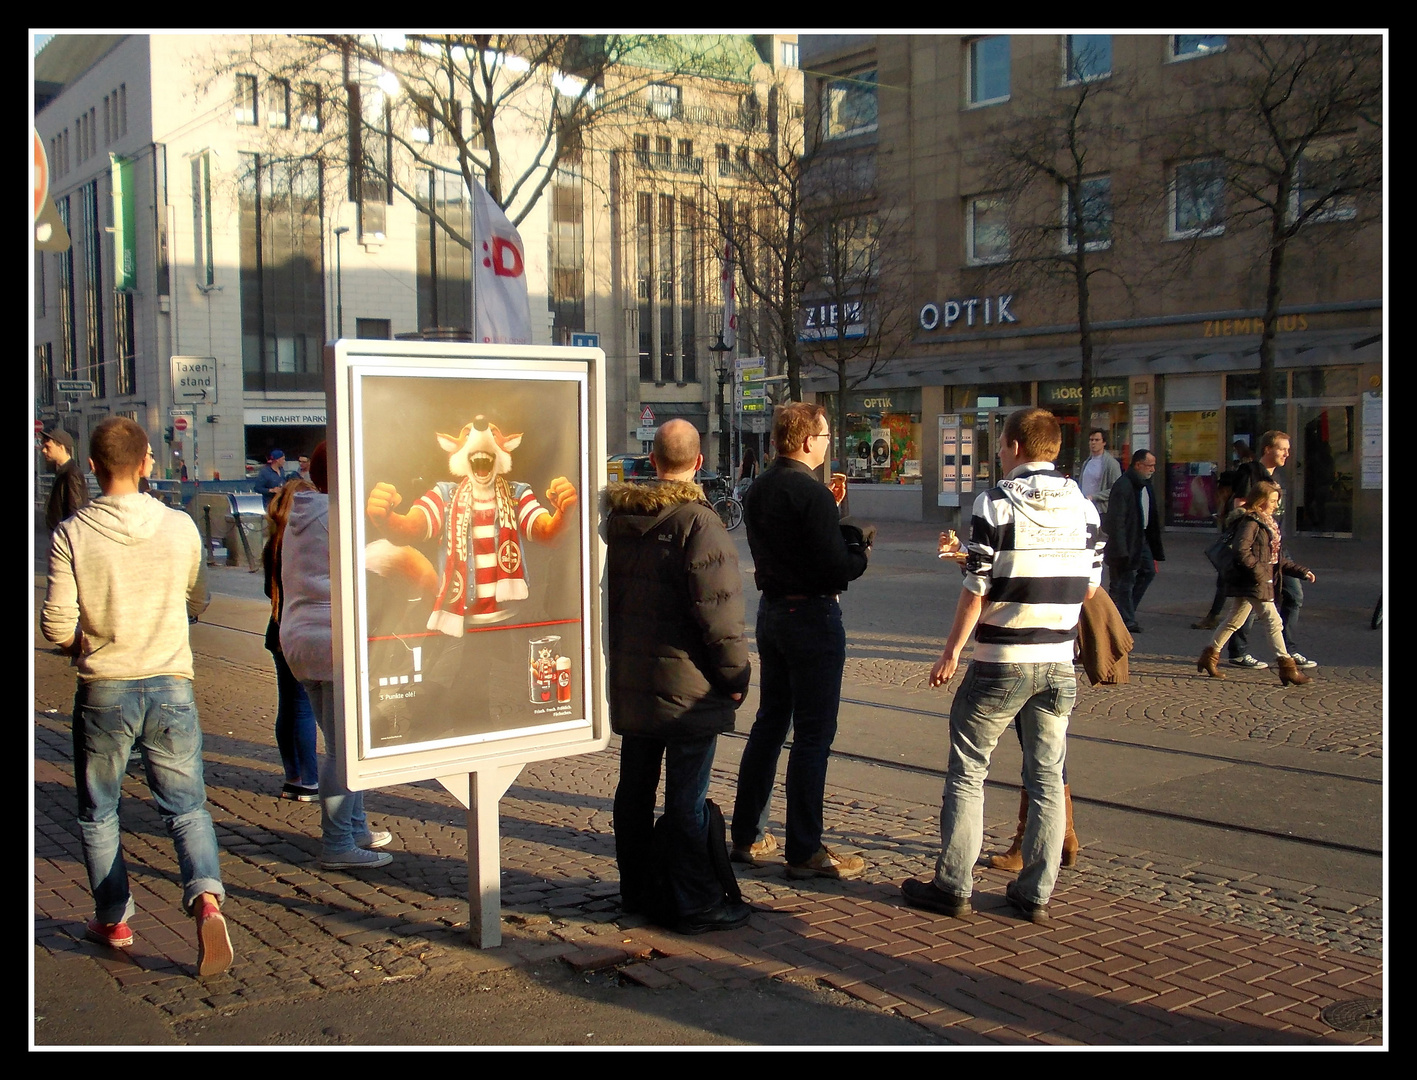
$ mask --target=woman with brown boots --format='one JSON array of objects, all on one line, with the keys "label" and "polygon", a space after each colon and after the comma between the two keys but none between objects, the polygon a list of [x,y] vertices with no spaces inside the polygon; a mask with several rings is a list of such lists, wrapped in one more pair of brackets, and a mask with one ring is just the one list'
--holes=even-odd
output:
[{"label": "woman with brown boots", "polygon": [[1311,681],[1296,665],[1284,646],[1281,619],[1273,601],[1279,574],[1301,577],[1310,582],[1317,580],[1310,570],[1285,558],[1282,553],[1280,532],[1273,515],[1280,498],[1280,487],[1270,481],[1262,481],[1251,487],[1247,507],[1237,509],[1227,525],[1237,522],[1234,541],[1235,561],[1226,578],[1227,604],[1213,639],[1198,659],[1197,670],[1215,678],[1226,677],[1217,669],[1220,651],[1253,611],[1276,654],[1276,665],[1282,685],[1301,684]]}]

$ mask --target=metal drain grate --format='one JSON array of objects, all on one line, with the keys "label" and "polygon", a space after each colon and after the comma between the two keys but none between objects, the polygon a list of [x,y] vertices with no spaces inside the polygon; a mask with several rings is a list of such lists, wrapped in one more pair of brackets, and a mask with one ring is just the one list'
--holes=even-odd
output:
[{"label": "metal drain grate", "polygon": [[1382,1033],[1382,1000],[1375,998],[1363,998],[1333,1003],[1321,1011],[1321,1019],[1335,1030],[1369,1033]]}]

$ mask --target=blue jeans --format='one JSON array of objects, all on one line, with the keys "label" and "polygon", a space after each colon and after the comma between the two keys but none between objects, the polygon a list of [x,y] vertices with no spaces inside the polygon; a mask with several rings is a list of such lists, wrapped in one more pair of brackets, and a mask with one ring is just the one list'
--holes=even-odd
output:
[{"label": "blue jeans", "polygon": [[1126,626],[1131,629],[1137,625],[1136,613],[1149,586],[1156,575],[1154,558],[1148,543],[1144,539],[1138,561],[1130,566],[1119,562],[1108,563],[1110,573],[1108,591]]},{"label": "blue jeans", "polygon": [[281,651],[273,650],[273,656],[277,675],[278,705],[275,726],[275,736],[282,762],[286,781],[313,788],[318,785],[319,763],[316,747],[316,719],[309,699],[302,684],[292,673]]},{"label": "blue jeans", "polygon": [[1021,852],[1023,864],[1018,880],[1020,894],[1032,903],[1047,903],[1056,882],[1066,827],[1063,793],[1067,722],[1076,697],[1076,682],[1072,663],[1000,664],[972,661],[950,709],[951,745],[941,813],[942,850],[936,864],[935,883],[950,895],[969,896],[973,889],[973,870],[983,843],[983,787],[992,753],[1002,732],[1017,718],[1022,736],[1024,784],[1029,805]]},{"label": "blue jeans", "polygon": [[747,846],[764,837],[778,758],[790,728],[794,734],[786,775],[786,861],[794,864],[808,861],[821,847],[825,779],[830,751],[836,730],[845,655],[845,637],[840,607],[835,599],[823,596],[803,600],[761,599],[755,631],[760,658],[760,706],[741,759],[731,830],[734,845]]},{"label": "blue jeans", "polygon": [[211,817],[205,808],[201,731],[190,679],[163,676],[132,680],[79,681],[73,713],[74,763],[82,846],[98,922],[111,924],[127,920],[135,912],[120,841],[119,805],[122,782],[134,745],[140,749],[149,788],[176,849],[186,911],[202,893],[213,893],[220,901],[225,895],[220,878],[219,850]]},{"label": "blue jeans", "polygon": [[654,901],[649,895],[653,848],[654,813],[662,759],[665,767],[664,814],[673,837],[665,870],[678,916],[698,914],[722,902],[725,893],[708,859],[708,815],[705,804],[716,746],[716,736],[668,741],[629,734],[622,737],[620,777],[614,800],[614,827],[617,863],[621,874],[621,895],[626,905],[642,912]]},{"label": "blue jeans", "polygon": [[303,685],[319,725],[324,744],[324,752],[320,758],[319,780],[322,827],[323,857],[345,854],[356,848],[369,832],[363,804],[363,792],[350,792],[336,756],[336,725],[334,683],[324,681],[304,681]]}]

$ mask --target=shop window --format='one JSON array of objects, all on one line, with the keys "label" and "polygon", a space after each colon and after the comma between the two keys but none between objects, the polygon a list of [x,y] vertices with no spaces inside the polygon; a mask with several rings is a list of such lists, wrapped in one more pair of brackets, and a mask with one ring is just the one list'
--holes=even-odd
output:
[{"label": "shop window", "polygon": [[[836,460],[835,470],[845,472],[853,482],[864,483],[919,484],[922,478],[921,461],[922,438],[920,416],[921,391],[919,386],[899,389],[849,393],[846,397],[846,413],[841,429],[841,457]],[[838,422],[834,395],[829,397],[827,407],[833,426]]]},{"label": "shop window", "polygon": [[1179,410],[1165,413],[1165,433],[1166,487],[1165,495],[1166,525],[1177,527],[1213,528],[1216,524],[1215,514],[1219,511],[1217,463],[1215,457],[1221,442],[1220,412],[1216,409]]}]

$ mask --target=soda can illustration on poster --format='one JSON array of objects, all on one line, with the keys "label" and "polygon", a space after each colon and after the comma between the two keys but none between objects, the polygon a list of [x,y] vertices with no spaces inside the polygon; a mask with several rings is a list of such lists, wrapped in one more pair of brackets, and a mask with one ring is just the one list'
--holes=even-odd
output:
[{"label": "soda can illustration on poster", "polygon": [[354,405],[359,430],[353,474],[361,509],[358,520],[362,597],[358,605],[367,709],[361,754],[375,756],[521,735],[586,719],[583,682],[573,676],[586,665],[586,556],[583,384],[574,378],[519,379],[428,372],[362,376]]}]

